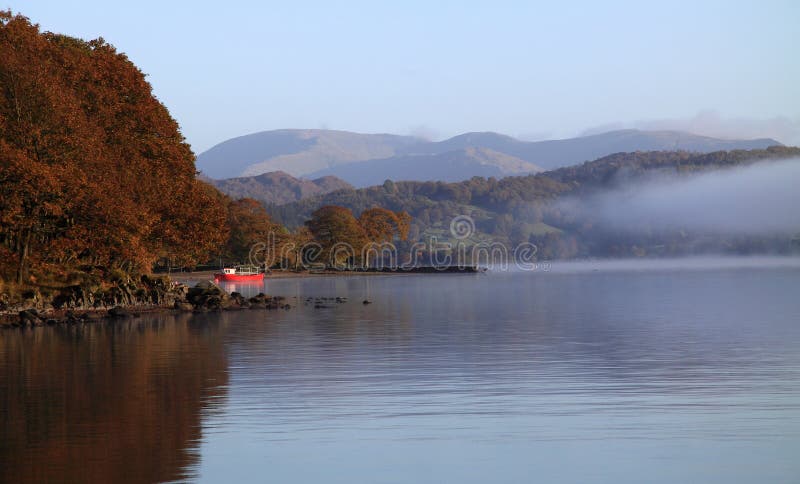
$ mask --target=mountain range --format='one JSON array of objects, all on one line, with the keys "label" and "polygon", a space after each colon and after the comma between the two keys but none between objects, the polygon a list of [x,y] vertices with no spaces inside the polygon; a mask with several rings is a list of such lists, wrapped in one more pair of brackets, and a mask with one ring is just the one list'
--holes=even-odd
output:
[{"label": "mountain range", "polygon": [[528,174],[572,165],[620,152],[681,150],[700,153],[738,149],[759,149],[782,144],[773,139],[733,140],[713,138],[676,131],[645,131],[629,129],[567,139],[529,142],[493,132],[468,133],[435,142],[415,137],[386,134],[367,134],[329,130],[301,130],[286,129],[256,133],[227,140],[200,154],[197,158],[197,167],[207,176],[214,179],[255,176],[280,170],[291,176],[315,179],[324,176],[335,176],[357,187],[381,184],[384,180],[445,181],[461,181],[475,176],[494,177]]}]

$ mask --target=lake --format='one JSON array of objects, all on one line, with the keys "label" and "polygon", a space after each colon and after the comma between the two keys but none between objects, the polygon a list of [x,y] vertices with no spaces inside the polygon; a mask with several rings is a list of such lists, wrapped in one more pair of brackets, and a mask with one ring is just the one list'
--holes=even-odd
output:
[{"label": "lake", "polygon": [[[598,482],[800,482],[800,268],[795,260],[753,260],[700,263],[696,261],[554,264],[551,271],[464,274],[327,277],[267,280],[266,293],[287,296],[294,309],[148,316],[117,322],[0,331],[0,481],[127,482],[186,480],[205,481],[425,483]],[[348,296],[347,303],[304,304],[308,297]]]}]

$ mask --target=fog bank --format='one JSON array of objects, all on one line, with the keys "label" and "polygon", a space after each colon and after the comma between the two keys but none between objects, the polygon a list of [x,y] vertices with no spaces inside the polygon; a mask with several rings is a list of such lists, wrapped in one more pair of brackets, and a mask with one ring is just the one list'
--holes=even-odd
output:
[{"label": "fog bank", "polygon": [[647,259],[607,259],[564,261],[550,261],[548,271],[554,273],[613,272],[638,271],[678,271],[701,270],[774,269],[779,268],[800,269],[800,257],[776,256],[692,256],[688,257]]},{"label": "fog bank", "polygon": [[595,223],[614,231],[635,232],[643,230],[688,230],[696,232],[763,235],[768,234],[800,234],[800,158],[770,162],[764,162],[740,168],[722,170],[685,177],[674,176],[657,178],[588,196],[563,202],[563,209],[577,209]]}]

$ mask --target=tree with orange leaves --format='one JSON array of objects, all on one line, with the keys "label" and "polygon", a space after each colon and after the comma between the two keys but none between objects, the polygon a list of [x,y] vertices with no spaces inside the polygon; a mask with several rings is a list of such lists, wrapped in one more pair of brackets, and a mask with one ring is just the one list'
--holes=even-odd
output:
[{"label": "tree with orange leaves", "polygon": [[260,202],[249,197],[237,200],[231,200],[228,205],[228,224],[231,230],[226,247],[226,257],[240,262],[248,261],[255,263],[256,261],[249,261],[252,255],[260,263],[269,267],[277,262],[282,244],[286,241],[288,235],[282,226],[273,222]]},{"label": "tree with orange leaves", "polygon": [[334,265],[344,263],[349,259],[353,261],[359,259],[362,249],[368,242],[367,235],[350,210],[343,207],[330,205],[321,207],[312,214],[312,218],[305,223],[316,241],[322,246],[323,251],[324,263]]},{"label": "tree with orange leaves", "polygon": [[0,278],[26,283],[88,265],[122,270],[132,273],[149,272],[155,259],[169,254],[187,263],[202,261],[224,244],[228,234],[227,209],[216,190],[195,178],[194,156],[166,108],[152,95],[152,89],[141,71],[102,39],[87,41],[41,31],[26,18],[0,10],[0,226],[0,244],[9,256],[0,260]]},{"label": "tree with orange leaves", "polygon": [[405,212],[394,212],[385,208],[375,207],[362,212],[359,218],[359,223],[364,230],[369,240],[376,243],[386,242],[390,242],[396,238],[402,240],[407,240],[411,218],[409,214]]}]

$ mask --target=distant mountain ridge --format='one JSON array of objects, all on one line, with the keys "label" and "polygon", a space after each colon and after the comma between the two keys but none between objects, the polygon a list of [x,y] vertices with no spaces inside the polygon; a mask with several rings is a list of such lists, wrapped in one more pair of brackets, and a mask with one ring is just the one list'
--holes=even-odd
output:
[{"label": "distant mountain ridge", "polygon": [[282,171],[276,171],[255,176],[233,178],[221,180],[205,179],[226,195],[236,198],[250,197],[268,205],[278,205],[302,200],[311,197],[325,194],[342,189],[353,189],[352,185],[334,176],[323,176],[311,180],[294,177]]},{"label": "distant mountain ridge", "polygon": [[388,179],[395,181],[437,181],[454,182],[477,176],[502,178],[511,175],[536,173],[544,170],[541,167],[508,154],[481,147],[466,147],[466,148],[434,154],[413,154],[401,155],[379,160],[370,160],[342,165],[311,173],[309,177],[329,176],[334,175],[347,180],[358,188],[381,184]]},{"label": "distant mountain ridge", "polygon": [[295,177],[304,175],[340,164],[390,157],[406,147],[423,141],[418,138],[387,134],[366,134],[329,130],[309,130],[283,129],[255,133],[230,139],[215,146],[197,156],[197,167],[208,176],[215,179],[257,175],[270,172],[283,171]]},{"label": "distant mountain ridge", "polygon": [[730,140],[715,138],[677,131],[645,131],[633,129],[624,129],[599,134],[566,139],[526,142],[507,136],[494,133],[467,133],[434,144],[440,151],[466,146],[484,146],[536,164],[547,170],[569,166],[592,160],[615,153],[643,151],[683,151],[703,153],[741,149],[764,149],[770,146],[783,146],[776,140],[768,138],[748,140]]},{"label": "distant mountain ridge", "polygon": [[774,139],[732,140],[714,138],[676,131],[643,131],[630,129],[568,139],[528,142],[493,132],[467,133],[434,143],[417,137],[386,134],[365,134],[327,130],[293,130],[288,129],[256,133],[228,140],[197,156],[197,167],[212,178],[228,178],[282,170],[293,176],[336,176],[358,187],[382,183],[385,179],[425,181],[429,180],[460,181],[476,176],[502,176],[526,174],[568,166],[620,152],[653,151],[685,151],[703,153],[725,150],[758,149],[783,145]]}]

